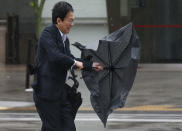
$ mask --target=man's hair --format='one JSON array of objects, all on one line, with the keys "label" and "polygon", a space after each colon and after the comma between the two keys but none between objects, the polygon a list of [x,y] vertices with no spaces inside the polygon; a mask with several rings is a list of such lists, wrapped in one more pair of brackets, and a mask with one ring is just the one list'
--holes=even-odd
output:
[{"label": "man's hair", "polygon": [[64,1],[59,1],[61,2],[56,3],[53,8],[52,13],[52,22],[53,24],[57,24],[57,18],[59,18],[63,21],[67,14],[67,13],[71,11],[72,13],[74,11],[72,6],[70,6],[72,5]]}]

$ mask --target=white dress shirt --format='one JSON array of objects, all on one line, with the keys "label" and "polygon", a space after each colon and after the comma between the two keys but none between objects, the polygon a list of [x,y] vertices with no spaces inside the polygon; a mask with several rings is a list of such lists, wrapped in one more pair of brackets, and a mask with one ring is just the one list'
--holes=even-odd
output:
[{"label": "white dress shirt", "polygon": [[[67,43],[65,43],[67,36],[64,34],[59,30],[60,33],[63,41],[64,46],[65,48],[65,44]],[[69,79],[69,69],[67,72],[66,81]],[[76,61],[74,60],[75,61],[71,68],[75,65]]]}]

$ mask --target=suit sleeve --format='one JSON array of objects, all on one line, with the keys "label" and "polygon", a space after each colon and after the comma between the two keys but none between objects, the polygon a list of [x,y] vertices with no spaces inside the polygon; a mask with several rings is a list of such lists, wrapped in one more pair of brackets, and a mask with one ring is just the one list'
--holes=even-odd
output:
[{"label": "suit sleeve", "polygon": [[45,49],[48,54],[48,59],[50,62],[54,62],[58,64],[60,64],[66,68],[67,69],[68,69],[74,64],[74,60],[73,58],[62,53],[57,46],[56,42],[55,41],[51,35],[50,32],[49,32],[45,30],[44,30],[41,35],[40,38],[40,46]]}]

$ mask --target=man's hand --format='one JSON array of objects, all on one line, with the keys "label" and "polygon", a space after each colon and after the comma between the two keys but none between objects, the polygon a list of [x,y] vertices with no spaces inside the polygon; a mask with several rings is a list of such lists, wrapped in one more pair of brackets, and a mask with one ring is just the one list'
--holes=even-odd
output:
[{"label": "man's hand", "polygon": [[104,68],[100,63],[94,62],[93,63],[93,67],[95,71],[100,71],[104,69]]},{"label": "man's hand", "polygon": [[[96,71],[100,71],[104,69],[104,68],[100,63],[94,62],[93,63],[92,68]],[[75,67],[76,65],[77,69],[81,69],[80,70],[84,68],[83,62],[77,61],[76,60]]]},{"label": "man's hand", "polygon": [[78,69],[82,70],[80,69],[83,69],[83,63],[79,61],[76,61],[75,65]]}]

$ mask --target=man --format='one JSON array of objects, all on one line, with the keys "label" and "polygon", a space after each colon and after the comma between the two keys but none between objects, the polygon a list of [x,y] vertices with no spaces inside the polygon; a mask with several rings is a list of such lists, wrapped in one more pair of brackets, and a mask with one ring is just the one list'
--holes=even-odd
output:
[{"label": "man", "polygon": [[79,61],[75,61],[73,57],[70,52],[69,41],[66,35],[70,30],[73,25],[74,19],[74,15],[72,6],[69,3],[61,1],[56,4],[55,5],[52,11],[52,20],[53,24],[45,28],[41,34],[38,44],[36,61],[37,67],[37,80],[33,83],[32,87],[34,88],[34,93],[33,95],[35,103],[36,108],[42,121],[42,131],[76,131],[75,125],[74,123],[74,119],[71,112],[72,107],[67,97],[67,92],[64,85],[66,80],[67,75],[67,71],[75,65],[78,69],[91,69],[93,66],[96,71],[102,70],[103,68],[99,63],[87,64],[83,63]]}]

